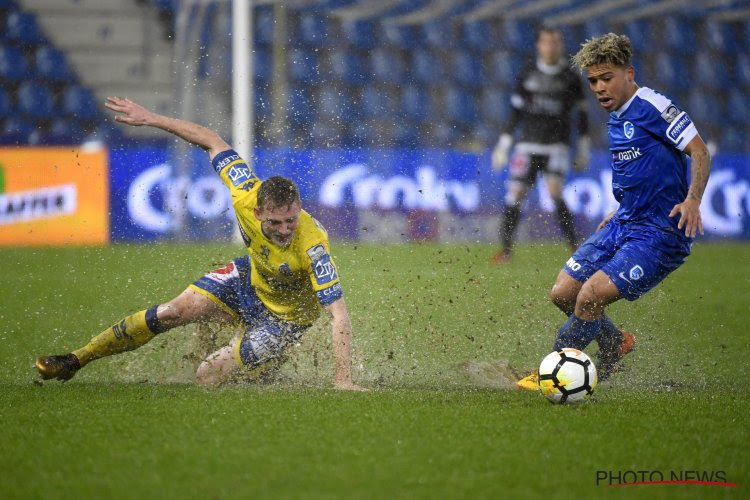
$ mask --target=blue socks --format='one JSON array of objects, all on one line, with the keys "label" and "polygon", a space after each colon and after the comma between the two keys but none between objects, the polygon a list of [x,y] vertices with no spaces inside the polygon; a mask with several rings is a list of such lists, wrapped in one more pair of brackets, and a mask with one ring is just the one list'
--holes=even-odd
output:
[{"label": "blue socks", "polygon": [[602,330],[602,319],[591,321],[585,321],[572,314],[558,332],[556,339],[553,346],[553,350],[559,350],[566,347],[582,350],[592,341],[597,338]]},{"label": "blue socks", "polygon": [[597,340],[600,352],[608,354],[616,352],[622,343],[623,339],[621,332],[606,315],[603,315],[601,322],[601,332]]}]

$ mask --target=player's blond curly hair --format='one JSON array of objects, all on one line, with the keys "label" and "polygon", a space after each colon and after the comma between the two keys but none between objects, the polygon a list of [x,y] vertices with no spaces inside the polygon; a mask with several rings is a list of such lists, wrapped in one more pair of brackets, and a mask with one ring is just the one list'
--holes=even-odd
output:
[{"label": "player's blond curly hair", "polygon": [[585,68],[596,65],[604,64],[608,64],[619,67],[626,67],[631,65],[631,60],[633,53],[632,45],[629,38],[624,35],[618,35],[614,33],[610,33],[590,39],[581,45],[581,49],[571,58],[572,65],[577,68],[582,72]]}]

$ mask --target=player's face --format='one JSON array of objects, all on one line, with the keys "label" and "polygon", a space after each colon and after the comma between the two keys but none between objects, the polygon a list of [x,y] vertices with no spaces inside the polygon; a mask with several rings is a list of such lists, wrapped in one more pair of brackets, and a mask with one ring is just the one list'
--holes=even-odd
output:
[{"label": "player's face", "polygon": [[540,33],[536,46],[539,56],[545,64],[553,65],[557,63],[562,55],[563,49],[563,43],[561,34],[557,32],[550,32],[544,31]]},{"label": "player's face", "polygon": [[586,67],[587,79],[591,89],[595,94],[602,107],[609,112],[617,110],[631,98],[637,89],[637,86],[634,81],[634,70],[632,66],[626,67],[621,67],[608,64],[600,64]]},{"label": "player's face", "polygon": [[298,225],[301,205],[298,201],[290,205],[279,207],[265,207],[261,210],[256,208],[255,213],[256,217],[261,221],[261,227],[265,235],[276,245],[283,248],[287,247],[292,241]]}]

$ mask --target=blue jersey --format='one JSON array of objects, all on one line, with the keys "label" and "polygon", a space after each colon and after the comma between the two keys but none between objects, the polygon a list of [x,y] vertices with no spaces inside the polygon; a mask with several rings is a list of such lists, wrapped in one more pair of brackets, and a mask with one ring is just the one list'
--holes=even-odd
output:
[{"label": "blue jersey", "polygon": [[687,159],[683,150],[698,133],[689,116],[663,95],[647,87],[640,87],[629,101],[616,111],[611,113],[608,123],[608,137],[613,169],[612,186],[614,197],[621,204],[614,218],[622,222],[635,222],[651,224],[676,232],[679,217],[671,218],[667,216],[675,205],[684,201],[688,192]]}]

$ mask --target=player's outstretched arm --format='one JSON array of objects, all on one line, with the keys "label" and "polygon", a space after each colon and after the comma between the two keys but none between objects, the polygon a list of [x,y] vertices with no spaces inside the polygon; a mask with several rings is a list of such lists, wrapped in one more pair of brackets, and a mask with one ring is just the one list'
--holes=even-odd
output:
[{"label": "player's outstretched arm", "polygon": [[351,365],[352,341],[352,326],[344,300],[340,298],[324,308],[331,317],[332,329],[332,342],[334,351],[335,365],[335,387],[338,389],[360,391],[367,391],[367,389],[352,382]]},{"label": "player's outstretched arm", "polygon": [[685,153],[691,156],[691,182],[686,199],[681,203],[674,206],[669,215],[673,217],[679,214],[678,230],[684,227],[686,236],[694,238],[699,231],[702,236],[704,232],[700,212],[700,205],[710,172],[711,164],[711,157],[707,146],[699,136],[695,136],[684,149]]},{"label": "player's outstretched arm", "polygon": [[150,126],[164,130],[204,149],[209,153],[211,160],[217,154],[231,148],[216,132],[197,124],[188,121],[164,116],[150,111],[129,99],[117,97],[108,97],[105,103],[106,107],[116,112],[115,120],[132,126]]}]

